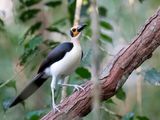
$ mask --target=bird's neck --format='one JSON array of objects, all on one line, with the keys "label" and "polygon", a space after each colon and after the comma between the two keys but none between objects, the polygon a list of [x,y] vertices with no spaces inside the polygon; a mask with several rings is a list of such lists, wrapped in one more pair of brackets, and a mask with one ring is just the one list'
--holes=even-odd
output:
[{"label": "bird's neck", "polygon": [[79,40],[77,39],[79,38],[71,38],[71,42],[73,42],[73,44],[80,44]]}]

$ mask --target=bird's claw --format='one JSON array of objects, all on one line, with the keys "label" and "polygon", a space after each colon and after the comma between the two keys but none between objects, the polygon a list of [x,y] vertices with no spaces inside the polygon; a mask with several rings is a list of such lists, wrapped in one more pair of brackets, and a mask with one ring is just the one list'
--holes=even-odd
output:
[{"label": "bird's claw", "polygon": [[84,91],[85,90],[82,86],[78,85],[74,85],[74,90],[72,91],[76,91],[77,90],[78,91],[83,90]]},{"label": "bird's claw", "polygon": [[55,114],[56,111],[60,112],[59,105],[57,105],[54,104],[53,103],[52,108]]}]

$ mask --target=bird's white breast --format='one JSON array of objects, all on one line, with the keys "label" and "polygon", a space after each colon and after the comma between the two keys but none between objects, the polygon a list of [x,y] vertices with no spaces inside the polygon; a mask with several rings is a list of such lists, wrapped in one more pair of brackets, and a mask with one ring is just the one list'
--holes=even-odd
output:
[{"label": "bird's white breast", "polygon": [[79,65],[81,60],[82,52],[81,47],[79,43],[73,43],[73,47],[71,51],[67,52],[63,58],[61,60],[54,63],[50,66],[51,67],[46,70],[51,74],[49,75],[59,76],[61,75],[66,76],[70,74],[75,71],[75,70]]}]

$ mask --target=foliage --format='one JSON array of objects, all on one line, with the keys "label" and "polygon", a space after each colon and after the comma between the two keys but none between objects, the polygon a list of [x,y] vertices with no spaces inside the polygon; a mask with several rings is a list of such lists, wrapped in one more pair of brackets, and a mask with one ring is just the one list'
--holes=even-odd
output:
[{"label": "foliage", "polygon": [[134,113],[130,112],[128,113],[125,115],[124,115],[122,120],[133,120],[134,118]]},{"label": "foliage", "polygon": [[[47,53],[65,39],[69,39],[68,35],[69,29],[73,24],[76,4],[76,0],[69,0],[65,1],[59,0],[17,0],[15,7],[15,22],[14,26],[7,27],[4,20],[0,18],[0,32],[2,32],[0,43],[0,53],[2,57],[0,59],[0,66],[5,63],[5,67],[0,67],[0,73],[3,73],[0,77],[0,85],[5,86],[5,87],[0,88],[0,101],[3,101],[3,107],[7,106],[8,102],[8,99],[4,99],[11,96],[15,96],[15,92],[19,92],[19,88],[23,88],[26,84],[21,83],[24,78],[29,79],[33,78],[32,74],[36,72],[36,70],[39,66],[40,62],[46,57]],[[117,1],[115,0],[111,1],[107,0],[97,1],[98,4],[97,9],[99,16],[100,38],[99,36],[98,44],[102,54],[99,60],[100,60],[101,64],[103,60],[110,57],[107,53],[115,50],[108,49],[111,45],[118,49],[118,45],[126,40],[131,38],[135,32],[135,24],[139,25],[138,21],[142,16],[145,20],[146,10],[150,13],[153,9],[145,7],[147,6],[144,0],[139,0],[140,3],[135,3],[137,4],[143,3],[140,8],[132,11],[131,8],[135,7],[128,7],[124,1]],[[92,73],[90,72],[91,64],[90,57],[93,51],[88,47],[90,47],[91,35],[92,35],[90,27],[91,22],[90,15],[90,0],[83,0],[83,2],[80,19],[80,23],[87,23],[88,27],[84,32],[81,41],[84,48],[84,60],[81,65],[69,79],[70,83],[79,84],[79,80],[87,80],[91,79]],[[25,117],[24,119],[31,120],[37,120],[46,113],[46,109],[50,109],[50,89],[47,84],[46,87],[41,87],[44,91],[41,96],[44,96],[45,100],[40,100],[43,102],[43,106],[39,102],[39,97],[33,96],[30,101],[29,99],[26,103],[23,109],[19,107],[15,108],[7,113],[6,110],[6,118],[14,120]],[[126,99],[129,92],[121,88],[118,91],[114,98],[112,98],[104,102],[104,106],[116,113],[116,112],[121,113],[122,109],[115,109],[118,104],[115,98],[121,100],[120,102],[123,103],[127,101]],[[150,69],[145,71],[144,72],[144,79],[150,83],[155,85],[159,85],[160,81],[160,73],[155,69]],[[132,112],[126,113],[122,115],[122,120],[149,120],[145,115],[141,116],[137,113],[137,107],[129,105]],[[13,78],[5,85],[5,81],[10,75],[10,74],[14,75],[18,71],[14,71],[14,65],[18,63],[24,68],[22,75],[18,72],[18,74],[20,81],[18,81],[18,77]],[[118,116],[107,113],[103,110],[101,110],[101,115],[105,118],[112,119]],[[73,90],[70,87],[67,91],[67,95],[71,94]],[[57,98],[58,104],[60,101],[60,92],[57,90],[58,97]],[[93,113],[91,113],[83,120],[93,119],[89,117]],[[37,103],[38,105],[39,110],[35,110]],[[13,68],[10,73],[10,70],[6,70],[7,66],[9,69]],[[11,64],[6,63],[9,59]],[[155,112],[149,111],[153,114],[157,112]],[[149,117],[155,118],[155,115]],[[14,113],[18,110],[18,114]],[[0,117],[2,113],[4,112],[0,112]],[[138,5],[134,8],[138,8]],[[12,29],[16,27],[16,30]],[[17,118],[14,118],[16,114]],[[29,81],[24,81],[27,83]],[[16,41],[15,43],[12,41]]]},{"label": "foliage", "polygon": [[47,112],[44,110],[35,110],[37,111],[32,111],[27,113],[26,115],[26,119],[29,120],[39,120],[42,116],[43,115]]},{"label": "foliage", "polygon": [[83,67],[80,67],[76,69],[76,73],[81,77],[85,79],[90,79],[91,77],[91,73],[88,71],[89,70]]},{"label": "foliage", "polygon": [[47,6],[53,8],[57,6],[61,5],[62,2],[60,1],[51,1],[44,4]]},{"label": "foliage", "polygon": [[4,29],[4,23],[2,19],[0,17],[0,31],[3,31]]},{"label": "foliage", "polygon": [[20,14],[19,19],[24,22],[25,22],[33,18],[37,15],[38,12],[40,12],[40,9],[29,9],[24,11]]},{"label": "foliage", "polygon": [[160,84],[160,71],[159,73],[156,69],[152,68],[154,69],[150,69],[146,71],[145,70],[144,79],[145,80],[150,83],[150,84],[158,86],[157,85],[159,86]]},{"label": "foliage", "polygon": [[126,99],[126,95],[123,89],[121,87],[116,94],[116,97],[121,100],[125,100]]}]

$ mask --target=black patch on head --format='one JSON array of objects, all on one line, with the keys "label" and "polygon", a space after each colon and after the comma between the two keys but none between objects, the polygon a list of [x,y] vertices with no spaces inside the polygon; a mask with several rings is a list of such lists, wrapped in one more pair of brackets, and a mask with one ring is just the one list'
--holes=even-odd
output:
[{"label": "black patch on head", "polygon": [[74,37],[73,33],[70,29],[70,34],[73,38]]},{"label": "black patch on head", "polygon": [[73,27],[72,32],[75,32],[77,30],[74,28]]}]

